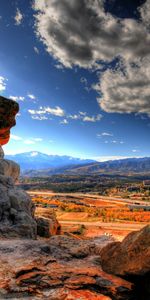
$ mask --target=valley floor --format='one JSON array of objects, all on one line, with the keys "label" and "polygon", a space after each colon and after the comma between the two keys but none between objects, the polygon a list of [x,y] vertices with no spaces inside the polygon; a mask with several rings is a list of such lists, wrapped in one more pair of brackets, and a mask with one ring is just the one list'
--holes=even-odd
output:
[{"label": "valley floor", "polygon": [[37,206],[43,206],[49,210],[53,209],[60,224],[64,233],[73,235],[79,238],[84,239],[102,236],[100,235],[113,236],[117,240],[122,240],[126,235],[132,231],[136,231],[141,229],[150,222],[150,211],[142,209],[143,205],[147,208],[149,208],[149,201],[138,201],[138,205],[136,199],[125,199],[117,197],[99,196],[100,195],[77,193],[55,193],[51,191],[31,191],[27,193],[29,193]]}]

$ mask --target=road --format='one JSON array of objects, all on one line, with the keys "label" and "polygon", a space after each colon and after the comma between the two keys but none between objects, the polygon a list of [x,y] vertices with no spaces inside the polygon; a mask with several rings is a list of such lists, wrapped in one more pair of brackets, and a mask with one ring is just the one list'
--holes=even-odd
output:
[{"label": "road", "polygon": [[31,195],[39,195],[56,196],[54,195],[63,196],[68,196],[75,197],[83,199],[85,197],[97,200],[103,200],[104,202],[111,201],[113,203],[124,204],[126,203],[132,205],[132,204],[136,204],[137,202],[141,205],[146,205],[150,206],[150,202],[146,201],[141,201],[136,199],[136,200],[118,198],[116,197],[102,196],[89,194],[79,193],[61,193],[47,192],[33,191],[29,191],[27,192]]},{"label": "road", "polygon": [[121,230],[130,230],[132,231],[139,230],[144,227],[148,223],[136,223],[138,224],[132,223],[134,224],[128,223],[116,223],[102,222],[96,221],[98,222],[92,222],[70,221],[62,221],[58,219],[59,223],[63,225],[77,225],[94,226],[101,227],[102,229],[106,228],[104,229]]}]

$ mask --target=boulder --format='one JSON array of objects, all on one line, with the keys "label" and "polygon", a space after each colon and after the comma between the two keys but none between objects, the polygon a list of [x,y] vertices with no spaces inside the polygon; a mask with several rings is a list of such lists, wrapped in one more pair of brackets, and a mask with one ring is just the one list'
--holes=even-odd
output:
[{"label": "boulder", "polygon": [[139,231],[130,233],[122,242],[116,242],[109,244],[101,250],[100,254],[101,256],[101,263],[103,268],[106,272],[118,275],[131,275],[142,276],[150,272],[150,225],[148,225]]},{"label": "boulder", "polygon": [[36,220],[37,224],[37,233],[39,236],[49,238],[50,236],[60,234],[61,228],[61,227],[57,220],[53,210],[46,208],[37,207],[35,213]]},{"label": "boulder", "polygon": [[35,239],[36,237],[37,225],[34,219],[34,206],[29,196],[23,191],[14,186],[13,178],[4,175],[0,175],[0,237],[4,237],[9,238],[14,237],[27,238],[31,238]]},{"label": "boulder", "polygon": [[0,175],[4,175],[10,177],[12,177],[15,183],[18,179],[20,174],[20,168],[18,164],[12,161],[4,159],[0,159]]}]

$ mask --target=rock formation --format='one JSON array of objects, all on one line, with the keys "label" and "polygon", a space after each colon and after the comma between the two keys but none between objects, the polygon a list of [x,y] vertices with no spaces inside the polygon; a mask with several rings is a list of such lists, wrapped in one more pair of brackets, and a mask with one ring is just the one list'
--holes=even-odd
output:
[{"label": "rock formation", "polygon": [[100,254],[101,256],[101,263],[102,267],[106,272],[117,275],[121,276],[135,283],[137,291],[136,294],[140,295],[141,299],[147,300],[150,299],[150,225],[148,225],[141,230],[136,232],[132,232],[121,242],[116,242],[109,244],[101,250]]},{"label": "rock formation", "polygon": [[[71,238],[63,236],[54,236],[47,240],[25,241],[17,241],[2,241],[0,249],[0,299],[4,299],[39,300],[75,300],[79,299],[84,300],[131,300],[132,286],[130,282],[104,272],[98,262],[95,253],[95,248],[94,241],[81,241]],[[99,240],[99,246],[103,247],[103,238]]]},{"label": "rock formation", "polygon": [[60,234],[61,230],[61,227],[59,223],[56,218],[55,214],[54,213],[51,209],[39,207],[37,207],[35,212],[35,216],[37,224],[37,233],[39,236],[48,238],[51,236],[55,235]]},{"label": "rock formation", "polygon": [[10,136],[10,131],[11,127],[15,126],[16,123],[15,118],[15,117],[19,110],[19,106],[18,103],[12,100],[7,99],[1,96],[0,97],[0,145],[4,145],[8,143]]},{"label": "rock formation", "polygon": [[101,256],[102,267],[106,272],[121,276],[126,275],[144,275],[150,271],[150,225],[148,225],[139,231],[130,233],[122,242],[115,242],[106,246],[107,247],[103,248],[100,254]]},{"label": "rock formation", "polygon": [[[36,238],[37,230],[37,225],[34,219],[34,206],[29,196],[23,191],[18,189],[14,184],[19,177],[20,169],[18,165],[14,161],[5,160],[2,148],[0,147],[0,236],[9,238],[12,237]],[[15,120],[15,116],[19,109],[18,104],[14,101],[7,99],[3,97],[0,97],[0,145],[4,145],[9,141],[10,135],[10,128],[16,124]]]}]

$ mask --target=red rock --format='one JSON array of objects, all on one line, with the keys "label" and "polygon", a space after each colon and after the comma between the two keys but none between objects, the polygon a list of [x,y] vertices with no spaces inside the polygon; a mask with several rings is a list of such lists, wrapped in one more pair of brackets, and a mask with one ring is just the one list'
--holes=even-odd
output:
[{"label": "red rock", "polygon": [[15,118],[15,117],[19,110],[19,106],[18,103],[12,100],[0,96],[0,145],[3,145],[8,143],[10,136],[10,131],[11,127],[15,126],[16,123]]},{"label": "red rock", "polygon": [[37,207],[35,213],[36,220],[37,224],[37,233],[39,236],[49,238],[50,236],[60,234],[61,229],[61,225],[59,223],[56,218],[56,216],[53,210],[45,208]]},{"label": "red rock", "polygon": [[108,245],[102,249],[100,253],[102,266],[105,271],[112,274],[121,275],[135,275],[142,276],[150,271],[150,225],[148,225],[139,231],[130,233],[122,242],[115,242]]}]

